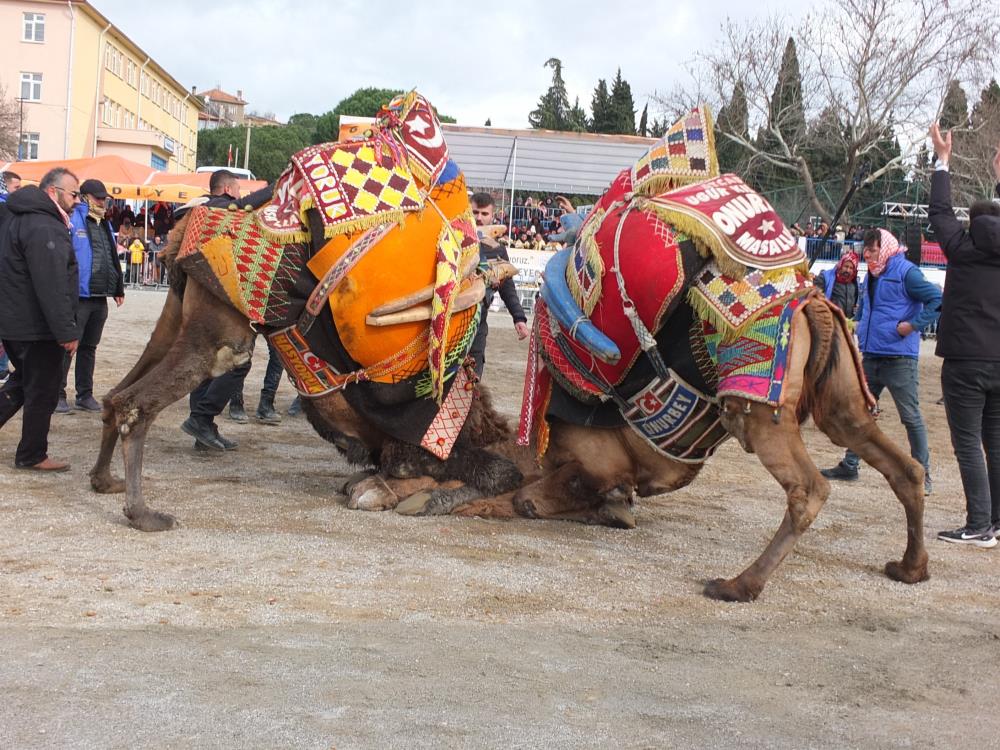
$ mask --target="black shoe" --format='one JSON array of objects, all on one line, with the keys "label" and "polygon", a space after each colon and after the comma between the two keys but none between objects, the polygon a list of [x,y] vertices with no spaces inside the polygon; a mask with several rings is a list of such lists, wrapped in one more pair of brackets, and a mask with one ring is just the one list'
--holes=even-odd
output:
[{"label": "black shoe", "polygon": [[102,405],[91,395],[81,398],[76,398],[76,409],[91,412],[102,412]]},{"label": "black shoe", "polygon": [[301,414],[302,409],[301,398],[300,396],[296,396],[287,411],[288,416],[295,417]]},{"label": "black shoe", "polygon": [[202,445],[207,449],[218,451],[223,451],[227,450],[226,445],[220,438],[214,424],[207,424],[190,417],[181,424],[181,429],[190,436],[194,437],[198,444]]},{"label": "black shoe", "polygon": [[274,409],[272,400],[262,398],[254,417],[263,424],[276,425],[282,421],[281,415]]},{"label": "black shoe", "polygon": [[228,417],[232,420],[238,423],[248,423],[249,419],[244,407],[242,398],[238,399],[234,398],[229,402]]},{"label": "black shoe", "polygon": [[215,437],[223,446],[226,451],[236,450],[240,444],[237,441],[231,440],[221,435],[217,427],[213,422],[212,429]]},{"label": "black shoe", "polygon": [[949,531],[941,531],[936,535],[939,540],[948,542],[971,545],[983,548],[990,548],[997,545],[998,541],[993,531],[994,527],[990,527],[980,530],[970,530],[967,526]]},{"label": "black shoe", "polygon": [[71,413],[71,409],[67,402],[66,397],[60,397],[53,413],[64,414]]},{"label": "black shoe", "polygon": [[859,477],[859,473],[857,469],[851,469],[842,462],[830,469],[824,469],[819,472],[828,479],[843,481],[857,481]]}]

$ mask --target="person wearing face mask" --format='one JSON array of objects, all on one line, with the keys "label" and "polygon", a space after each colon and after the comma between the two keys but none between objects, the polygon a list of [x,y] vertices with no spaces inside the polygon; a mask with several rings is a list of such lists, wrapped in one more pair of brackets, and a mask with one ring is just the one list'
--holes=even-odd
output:
[{"label": "person wearing face mask", "polygon": [[[102,407],[93,394],[93,381],[97,350],[108,315],[107,297],[112,297],[119,308],[124,302],[124,282],[117,254],[115,237],[110,221],[105,217],[108,195],[105,185],[100,180],[87,179],[80,186],[81,202],[70,215],[72,243],[79,268],[79,304],[77,312],[77,324],[80,335],[75,367],[76,409],[99,413]],[[66,398],[66,389],[69,371],[73,358],[67,351],[62,368],[62,389],[56,413],[68,413],[70,408]]]}]

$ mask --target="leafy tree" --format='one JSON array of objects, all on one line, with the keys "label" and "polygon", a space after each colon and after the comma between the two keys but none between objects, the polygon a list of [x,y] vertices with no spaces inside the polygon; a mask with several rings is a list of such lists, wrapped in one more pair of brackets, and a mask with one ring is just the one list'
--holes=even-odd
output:
[{"label": "leafy tree", "polygon": [[666,118],[655,118],[649,128],[649,136],[655,138],[662,138],[666,133],[671,124]]},{"label": "leafy tree", "polygon": [[600,78],[592,96],[591,108],[592,118],[590,122],[590,132],[599,133],[610,133],[613,126],[611,98],[605,80]]},{"label": "leafy tree", "polygon": [[313,143],[320,143],[338,140],[341,114],[362,117],[374,117],[382,107],[394,97],[402,93],[402,89],[389,89],[370,87],[358,89],[342,100],[331,110],[320,116],[317,120],[313,136]]},{"label": "leafy tree", "polygon": [[610,93],[612,114],[611,119],[611,129],[607,132],[619,134],[635,135],[635,108],[630,86],[622,77],[620,67],[612,84]]},{"label": "leafy tree", "polygon": [[545,62],[545,67],[551,67],[553,71],[552,82],[546,93],[540,98],[537,108],[529,114],[528,119],[532,128],[556,130],[570,130],[570,107],[566,87],[561,74],[562,64],[558,58],[551,58]]},{"label": "leafy tree", "polygon": [[[310,131],[301,125],[252,127],[250,135],[249,169],[260,179],[272,181],[278,177],[287,165],[292,155],[310,144]],[[235,166],[242,166],[242,157],[248,131],[244,126],[200,131],[198,140],[197,165],[225,165],[229,146],[241,150],[241,163]]]},{"label": "leafy tree", "polygon": [[[956,205],[968,205],[975,200],[990,197],[993,191],[993,172],[989,165],[1000,142],[1000,86],[994,78],[981,92],[979,101],[974,105],[966,121],[953,128],[953,153],[950,168],[952,176],[953,199]],[[950,110],[955,112],[952,122],[960,119],[963,96],[949,88],[942,111],[942,121]],[[949,97],[953,103],[949,109]]]},{"label": "leafy tree", "polygon": [[491,118],[487,118],[487,119],[484,124],[485,127],[492,127]]},{"label": "leafy tree", "polygon": [[577,132],[586,132],[588,129],[588,120],[586,112],[580,105],[579,97],[576,97],[573,107],[570,110],[568,118],[568,129]]},{"label": "leafy tree", "polygon": [[[744,86],[742,82],[737,82],[729,102],[719,110],[715,123],[715,135],[717,154],[721,172],[745,173],[750,154],[738,142],[727,137],[726,133],[738,134],[743,141],[749,139],[748,111]],[[643,119],[647,115],[644,108]],[[640,131],[645,126],[642,121]]]},{"label": "leafy tree", "polygon": [[958,80],[952,79],[949,84],[945,94],[939,119],[939,124],[942,129],[963,128],[967,127],[969,123],[969,112],[967,95]]},{"label": "leafy tree", "polygon": [[642,111],[638,128],[638,135],[645,137],[647,136],[648,128],[647,122],[648,116],[648,101]]}]

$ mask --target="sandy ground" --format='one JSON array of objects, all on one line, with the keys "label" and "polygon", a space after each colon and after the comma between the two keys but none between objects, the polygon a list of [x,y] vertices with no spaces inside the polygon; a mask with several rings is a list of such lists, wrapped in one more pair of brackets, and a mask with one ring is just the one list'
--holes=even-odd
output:
[{"label": "sandy ground", "polygon": [[[731,440],[692,487],[642,504],[637,530],[620,531],[554,522],[405,517],[348,510],[333,488],[349,467],[298,418],[275,427],[219,421],[224,432],[242,442],[234,453],[205,458],[179,430],[185,406],[170,407],[150,433],[145,480],[152,506],[177,514],[182,528],[154,536],[124,526],[120,497],[93,494],[87,480],[100,433],[97,415],[54,416],[50,454],[73,461],[69,475],[40,477],[11,469],[21,421],[14,419],[0,434],[0,748],[96,747],[231,748],[477,747],[1000,747],[1000,598],[997,591],[999,552],[941,544],[932,533],[962,523],[964,503],[939,396],[939,364],[928,345],[922,363],[922,401],[931,432],[935,485],[926,516],[933,579],[911,588],[883,578],[880,566],[899,555],[905,543],[903,512],[884,482],[867,469],[860,483],[836,486],[824,511],[755,604],[719,604],[700,595],[704,579],[738,572],[758,554],[780,521],[785,499],[774,481]],[[98,356],[98,391],[111,387],[137,357],[162,303],[162,294],[132,293],[124,309],[112,313]],[[513,415],[519,402],[525,350],[501,314],[492,315],[487,375],[504,410]],[[810,426],[805,437],[819,466],[833,465],[840,452]],[[884,427],[896,440],[906,441],[891,403],[885,403]],[[264,363],[256,363],[247,385],[248,407],[255,406]],[[283,382],[278,401],[286,408],[293,394]]]}]

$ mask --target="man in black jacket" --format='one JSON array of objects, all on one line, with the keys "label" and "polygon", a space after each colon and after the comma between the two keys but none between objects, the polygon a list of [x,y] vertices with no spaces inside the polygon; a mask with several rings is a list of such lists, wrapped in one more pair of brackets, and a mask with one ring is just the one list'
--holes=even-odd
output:
[{"label": "man in black jacket", "polygon": [[[937,167],[932,179],[928,217],[948,262],[936,354],[943,358],[942,387],[953,448],[958,462],[966,498],[967,523],[961,528],[939,532],[939,540],[983,547],[996,547],[1000,529],[1000,307],[996,300],[996,291],[1000,286],[1000,205],[989,201],[976,201],[970,208],[969,230],[965,230],[955,215],[951,203],[949,164],[952,148],[951,131],[943,137],[936,123],[930,132],[937,157]],[[1000,183],[1000,147],[992,163],[996,177]]]},{"label": "man in black jacket", "polygon": [[[72,241],[79,269],[79,301],[77,313],[77,324],[79,332],[79,347],[76,355],[75,376],[76,408],[91,412],[100,412],[102,408],[93,395],[93,382],[97,349],[108,315],[107,297],[112,297],[119,308],[124,302],[124,282],[111,223],[105,218],[106,202],[109,196],[104,183],[95,179],[87,179],[80,186],[81,203],[76,206],[70,217]],[[55,412],[68,413],[70,408],[66,400],[66,388],[70,366],[74,358],[67,352],[63,362],[60,398]]]},{"label": "man in black jacket", "polygon": [[56,168],[46,174],[38,187],[25,187],[11,195],[7,203],[11,215],[0,236],[0,338],[16,370],[0,391],[0,428],[23,406],[22,436],[15,455],[16,467],[44,471],[66,471],[70,464],[53,460],[47,455],[50,420],[58,399],[63,352],[76,352],[78,336],[76,322],[78,272],[69,232],[69,217],[78,199],[78,179],[66,169]]},{"label": "man in black jacket", "polygon": [[[478,330],[468,353],[474,358],[477,375],[481,380],[485,363],[485,351],[488,332],[487,317],[496,289],[488,288],[482,304]],[[521,306],[513,279],[506,279],[499,287],[499,293],[513,319],[519,340],[524,340],[529,334],[526,316]],[[492,196],[487,193],[475,193],[471,197],[472,210],[477,226],[492,226],[495,206]],[[509,261],[509,257],[505,248],[490,237],[480,235],[480,262],[499,259]]]},{"label": "man in black jacket", "polygon": [[[252,366],[249,361],[216,378],[204,380],[190,395],[190,415],[180,426],[183,431],[196,439],[195,448],[219,451],[235,450],[239,443],[221,435],[214,421],[233,397],[242,393],[243,383]],[[270,201],[272,188],[268,186],[241,199],[239,181],[234,174],[226,170],[218,170],[212,174],[210,181],[210,197],[201,204],[209,207],[224,208],[231,206],[257,208]],[[174,215],[178,220],[183,216],[184,210],[178,210]]]}]

